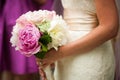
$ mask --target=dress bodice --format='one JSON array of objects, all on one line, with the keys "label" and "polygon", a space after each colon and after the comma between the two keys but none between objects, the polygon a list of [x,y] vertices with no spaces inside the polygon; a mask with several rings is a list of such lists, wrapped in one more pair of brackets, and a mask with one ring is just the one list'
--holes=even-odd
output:
[{"label": "dress bodice", "polygon": [[87,30],[92,29],[98,25],[98,22],[96,14],[96,10],[94,0],[62,0],[62,2],[64,9],[64,18],[72,30],[86,29]]}]

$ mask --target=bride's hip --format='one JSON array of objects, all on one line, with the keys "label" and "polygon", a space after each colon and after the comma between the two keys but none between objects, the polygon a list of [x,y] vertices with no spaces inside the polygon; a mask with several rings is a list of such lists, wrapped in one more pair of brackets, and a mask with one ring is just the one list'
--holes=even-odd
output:
[{"label": "bride's hip", "polygon": [[[103,59],[104,57],[105,61],[108,57],[110,61],[114,59],[114,53],[113,49],[112,42],[110,39],[109,41],[107,41],[94,49],[82,55],[80,54],[72,56],[70,56],[74,58],[74,59],[78,58],[79,59],[84,59],[82,58],[86,59],[86,57],[89,61],[90,56],[95,59]],[[69,41],[70,42],[71,42],[81,38],[81,39],[85,36],[91,32],[91,30],[76,30],[78,31],[73,30],[69,30],[69,36],[70,34]]]},{"label": "bride's hip", "polygon": [[[78,31],[73,30],[69,30],[69,36],[70,34],[69,39],[69,41],[70,43],[78,39],[81,39],[88,34],[90,34],[91,30],[76,30]],[[112,40],[109,40],[105,42],[98,47],[94,49],[94,50],[98,49],[96,50],[107,51],[105,50],[112,51],[110,50],[114,51],[113,50]]]},{"label": "bride's hip", "polygon": [[87,68],[88,66],[92,68],[96,68],[101,67],[101,68],[106,65],[107,67],[110,66],[108,67],[116,65],[115,64],[115,62],[114,53],[111,43],[111,41],[108,41],[106,42],[100,46],[88,52],[81,54],[82,53],[78,54],[72,53],[74,54],[76,54],[62,59],[60,62],[61,63],[65,64],[63,63],[65,63],[67,67],[70,66],[77,67],[81,67],[82,66]]}]

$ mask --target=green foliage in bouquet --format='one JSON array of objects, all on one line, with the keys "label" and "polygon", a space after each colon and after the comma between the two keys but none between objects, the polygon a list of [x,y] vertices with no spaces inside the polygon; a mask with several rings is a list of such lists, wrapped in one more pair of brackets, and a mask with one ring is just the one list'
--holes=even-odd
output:
[{"label": "green foliage in bouquet", "polygon": [[50,22],[49,21],[46,21],[42,22],[42,23],[37,25],[40,30],[40,31],[44,32],[48,30],[50,26]]},{"label": "green foliage in bouquet", "polygon": [[50,26],[50,22],[45,20],[45,22],[44,20],[41,24],[37,24],[37,27],[41,30],[39,31],[43,32],[43,36],[40,38],[39,42],[41,46],[41,48],[40,52],[39,52],[36,54],[34,55],[37,57],[43,59],[45,55],[48,51],[48,46],[47,46],[52,40],[52,39],[48,33],[47,30],[48,30]]}]

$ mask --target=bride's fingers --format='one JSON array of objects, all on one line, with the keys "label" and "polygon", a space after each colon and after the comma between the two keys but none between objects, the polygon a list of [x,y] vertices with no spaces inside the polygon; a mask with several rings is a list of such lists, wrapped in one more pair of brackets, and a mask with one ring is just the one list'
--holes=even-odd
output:
[{"label": "bride's fingers", "polygon": [[42,78],[43,77],[45,76],[45,73],[43,69],[39,67],[39,72]]},{"label": "bride's fingers", "polygon": [[37,58],[36,57],[36,61],[39,62],[43,59]]},{"label": "bride's fingers", "polygon": [[43,70],[44,69],[51,64],[49,63],[45,63],[43,64],[42,65]]},{"label": "bride's fingers", "polygon": [[42,77],[44,76],[44,72],[40,67],[39,72]]},{"label": "bride's fingers", "polygon": [[42,64],[42,60],[38,58],[36,58],[36,64],[39,66],[43,65]]},{"label": "bride's fingers", "polygon": [[52,63],[53,63],[53,62],[47,59],[42,59],[42,60],[38,58],[36,58],[36,64],[43,69],[45,68]]},{"label": "bride's fingers", "polygon": [[38,61],[36,61],[37,66],[39,67],[40,65]]},{"label": "bride's fingers", "polygon": [[47,80],[46,77],[46,76],[45,72],[41,69],[39,69],[39,73],[42,79],[43,80]]},{"label": "bride's fingers", "polygon": [[47,59],[42,59],[44,60],[41,60],[42,65],[49,64],[51,61]]},{"label": "bride's fingers", "polygon": [[47,59],[43,59],[42,61],[41,59],[41,64],[42,68],[45,68],[49,65],[53,63],[53,62]]}]

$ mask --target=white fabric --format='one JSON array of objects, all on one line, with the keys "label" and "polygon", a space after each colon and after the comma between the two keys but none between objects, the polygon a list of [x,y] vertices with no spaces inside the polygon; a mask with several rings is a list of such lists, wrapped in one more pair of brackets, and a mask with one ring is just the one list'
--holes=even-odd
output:
[{"label": "white fabric", "polygon": [[[82,54],[79,54],[68,57],[56,62],[54,75],[54,79],[57,80],[114,80],[114,67],[115,69],[114,56],[113,49],[111,43],[111,41],[108,41],[106,42],[100,46],[91,51],[81,55]],[[93,29],[96,27],[97,27],[98,23],[96,15],[95,5],[94,4],[94,0],[62,0],[63,7],[65,8],[64,17],[64,18],[67,22],[70,27],[70,42],[77,40],[79,38],[81,38],[87,34]]]}]

